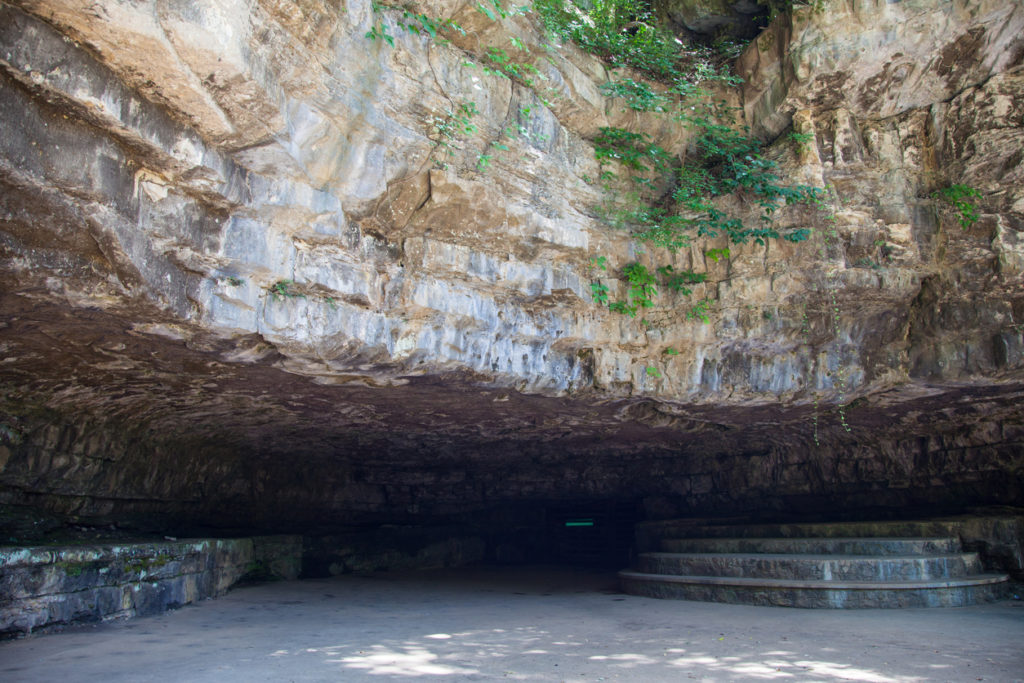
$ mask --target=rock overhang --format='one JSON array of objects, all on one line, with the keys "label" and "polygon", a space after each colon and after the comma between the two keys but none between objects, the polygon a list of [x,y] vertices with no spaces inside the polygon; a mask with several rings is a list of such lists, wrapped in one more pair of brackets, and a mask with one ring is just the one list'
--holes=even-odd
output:
[{"label": "rock overhang", "polygon": [[[722,315],[706,327],[668,311],[663,329],[645,329],[588,303],[593,253],[643,259],[629,240],[594,223],[598,192],[582,179],[598,172],[586,135],[625,118],[589,103],[604,67],[572,51],[556,63],[566,97],[548,108],[509,83],[487,84],[480,101],[482,131],[529,105],[536,133],[495,175],[425,167],[434,147],[424,120],[445,111],[446,90],[415,89],[416,107],[401,98],[428,66],[446,85],[477,84],[451,54],[414,42],[380,56],[377,65],[336,63],[339,44],[360,44],[369,14],[317,19],[300,45],[287,18],[261,6],[257,18],[288,50],[286,66],[311,53],[337,81],[273,69],[241,48],[206,82],[194,78],[210,56],[190,48],[183,15],[172,21],[143,3],[116,31],[141,32],[178,56],[164,64],[128,40],[120,49],[101,35],[102,26],[67,2],[48,16],[37,2],[6,5],[3,184],[4,364],[8,437],[4,494],[9,502],[45,501],[51,508],[101,521],[162,511],[168,520],[289,520],[291,528],[331,513],[343,520],[382,521],[469,513],[499,502],[597,498],[644,499],[651,515],[827,508],[830,497],[855,510],[914,505],[942,507],[1020,500],[1021,291],[1018,195],[981,155],[999,137],[1010,160],[1021,128],[1001,101],[1020,101],[1020,76],[1011,69],[941,104],[883,119],[819,102],[800,120],[814,138],[814,155],[777,153],[797,173],[838,186],[855,206],[835,210],[838,237],[823,260],[800,268],[797,248],[736,247],[730,265],[707,262]],[[958,168],[986,191],[987,212],[973,230],[957,232],[926,195],[927,173]],[[371,66],[381,73],[373,96],[353,86]],[[155,67],[175,70],[161,83],[140,78]],[[685,135],[668,131],[665,147],[685,148]],[[702,255],[693,250],[676,258],[692,266]],[[664,122],[633,121],[662,135]],[[969,112],[994,111],[989,126]],[[845,397],[835,373],[855,386]]]}]

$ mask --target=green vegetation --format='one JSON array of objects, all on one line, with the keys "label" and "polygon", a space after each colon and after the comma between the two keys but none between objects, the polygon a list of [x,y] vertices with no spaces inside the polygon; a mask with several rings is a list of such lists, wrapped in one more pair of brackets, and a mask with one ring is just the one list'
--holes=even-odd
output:
[{"label": "green vegetation", "polygon": [[596,0],[576,3],[571,0],[535,0],[533,7],[550,33],[562,40],[571,40],[585,50],[600,57],[613,67],[632,67],[644,72],[647,76],[670,85],[680,94],[689,94],[689,89],[695,81],[712,79],[739,82],[716,62],[714,49],[683,45],[671,32],[658,26],[648,5],[634,0]]},{"label": "green vegetation", "polygon": [[600,86],[602,93],[609,97],[625,99],[628,109],[635,111],[654,112],[662,113],[667,111],[669,106],[669,98],[653,89],[650,85],[628,78],[620,80],[610,81]]},{"label": "green vegetation", "polygon": [[692,285],[699,284],[707,280],[707,273],[697,273],[691,270],[684,271],[676,273],[672,265],[658,267],[657,271],[665,278],[665,286],[674,292],[687,296],[691,295],[692,289],[687,285]]},{"label": "green vegetation", "polygon": [[[532,64],[523,64],[513,61],[504,49],[488,45],[486,49],[486,57],[490,65],[484,67],[484,73],[514,80],[532,89],[536,84],[537,80],[546,81],[547,77],[543,74]],[[513,38],[513,45],[523,46],[518,39]]]},{"label": "green vegetation", "polygon": [[[793,186],[782,184],[776,172],[777,164],[761,156],[761,143],[748,135],[748,129],[736,130],[730,111],[719,105],[708,108],[703,116],[685,112],[678,117],[698,133],[696,145],[699,160],[688,164],[680,174],[680,182],[674,196],[685,211],[697,214],[694,224],[697,235],[713,237],[725,232],[731,243],[741,244],[750,239],[761,245],[769,238],[798,242],[808,239],[809,231],[805,229],[792,230],[782,235],[773,226],[773,215],[780,205],[811,204],[818,202],[822,195],[820,189],[802,185]],[[714,206],[710,198],[740,191],[762,209],[758,226],[746,226],[737,218],[728,216]]]},{"label": "green vegetation", "polygon": [[[617,128],[602,128],[595,140],[595,156],[602,165],[602,179],[610,191],[617,174],[605,168],[610,165],[631,172],[628,178],[636,188],[625,208],[605,212],[612,224],[629,230],[637,239],[671,252],[690,245],[693,238],[713,238],[724,234],[733,245],[751,241],[764,245],[769,238],[797,242],[805,241],[811,232],[804,227],[780,233],[773,220],[777,208],[799,203],[812,204],[819,202],[822,196],[819,188],[782,184],[776,172],[776,163],[761,156],[759,143],[746,133],[719,121],[732,119],[725,112],[716,119],[697,116],[690,111],[675,116],[698,133],[695,145],[697,153],[692,160],[673,170],[671,157],[646,135]],[[761,209],[758,224],[750,225],[718,208],[713,198],[739,192]],[[674,186],[671,205],[655,197],[655,202],[641,200],[644,192],[653,188],[656,177],[668,173]],[[691,290],[684,285],[702,282],[691,277],[689,282],[672,279],[667,285],[674,291],[689,294]],[[706,257],[715,262],[730,257],[729,247],[706,250]],[[610,308],[632,316],[636,310],[623,302]],[[690,312],[687,318],[709,321],[704,305],[697,313]]]},{"label": "green vegetation", "polygon": [[976,201],[981,199],[982,195],[977,189],[963,184],[954,184],[932,193],[932,197],[942,201],[954,208],[958,214],[958,220],[962,229],[966,230],[976,223],[979,217]]},{"label": "green vegetation", "polygon": [[[465,35],[465,31],[455,22],[449,19],[433,18],[421,13],[414,13],[406,7],[373,2],[372,7],[374,13],[380,13],[386,10],[394,10],[400,13],[400,17],[395,24],[400,28],[415,35],[428,35],[434,39],[439,39],[439,33],[446,30],[453,31]],[[364,36],[373,41],[381,40],[394,48],[394,36],[388,33],[387,28],[383,21],[377,20]]]},{"label": "green vegetation", "polygon": [[634,133],[620,128],[610,127],[602,127],[594,140],[595,156],[602,165],[608,162],[617,162],[628,169],[636,171],[661,171],[667,169],[670,163],[670,157],[661,147],[652,143],[650,137],[644,133]]},{"label": "green vegetation", "polygon": [[657,296],[656,281],[654,277],[645,266],[639,263],[633,263],[624,267],[623,272],[630,285],[630,297],[640,308],[649,308],[654,306],[653,298]]},{"label": "green vegetation", "polygon": [[713,305],[713,300],[705,298],[692,305],[686,314],[686,319],[698,319],[703,323],[708,324],[710,320],[708,313]]},{"label": "green vegetation", "polygon": [[[838,363],[834,370],[826,373],[837,393],[837,411],[841,428],[848,433],[852,431],[846,419],[846,379],[848,370],[843,362],[843,350],[841,344],[841,312],[837,295],[840,285],[838,272],[833,269],[824,274],[824,289],[828,297],[827,322],[836,344],[835,353]],[[819,240],[818,255],[822,262],[827,262],[830,258],[842,252],[839,233],[836,227],[837,220],[834,213],[828,212],[819,205],[819,214],[825,225],[819,232]],[[820,445],[819,436],[819,394],[815,391],[813,395],[813,438],[816,446]],[[810,340],[810,324],[805,310],[803,317],[802,331]],[[834,188],[829,187],[825,190],[832,193],[834,201]]]},{"label": "green vegetation", "polygon": [[798,150],[802,152],[807,151],[810,147],[810,143],[814,141],[815,137],[812,133],[798,133],[792,130],[786,137],[795,144]]},{"label": "green vegetation", "polygon": [[[736,45],[723,43],[717,49],[683,44],[670,32],[657,26],[645,5],[628,0],[598,0],[577,4],[571,0],[538,0],[534,6],[548,30],[560,39],[571,40],[615,67],[632,67],[663,86],[659,88],[632,78],[614,78],[601,87],[606,96],[623,100],[627,109],[669,115],[695,133],[694,152],[682,165],[645,134],[612,127],[601,128],[594,140],[595,156],[601,165],[601,181],[608,197],[601,213],[612,226],[628,230],[638,241],[672,252],[691,245],[693,239],[724,236],[733,244],[781,239],[797,243],[809,238],[808,228],[780,232],[772,219],[780,206],[819,202],[821,192],[814,187],[781,183],[775,162],[761,155],[761,143],[736,124],[734,113],[723,101],[714,101],[705,84],[736,85],[740,80],[729,73],[722,55],[737,55]],[[628,301],[608,301],[607,288],[601,283],[593,299],[612,310],[634,317],[638,309],[652,306],[656,289],[638,289],[635,263],[621,271],[630,285]],[[760,219],[752,226],[720,209],[714,198],[737,193],[760,208]],[[700,281],[679,279],[658,269],[666,278],[666,288],[687,296]],[[708,321],[709,302],[703,299],[686,313],[688,319]],[[708,250],[705,255],[712,261],[730,257],[727,247]],[[809,144],[813,136],[793,133],[789,138],[800,145]],[[633,187],[623,196],[622,181]]]},{"label": "green vegetation", "polygon": [[[477,133],[478,127],[473,120],[479,113],[476,103],[470,100],[462,100],[453,111],[449,109],[443,117],[434,117],[431,122],[433,127],[431,138],[437,149],[441,150],[446,157],[454,157],[457,151],[462,149],[463,140]],[[441,170],[447,169],[448,165],[446,161],[434,159],[434,165]]]},{"label": "green vegetation", "polygon": [[166,554],[160,554],[154,557],[145,557],[134,559],[125,563],[125,569],[130,572],[135,573],[142,573],[165,566],[172,560],[171,556]]},{"label": "green vegetation", "polygon": [[280,280],[271,285],[268,289],[269,294],[276,300],[280,300],[292,298],[305,298],[305,294],[296,288],[296,284],[291,280]]},{"label": "green vegetation", "polygon": [[[627,110],[671,116],[694,133],[693,151],[684,165],[645,134],[616,127],[602,127],[593,141],[606,200],[600,209],[607,222],[651,247],[672,252],[691,246],[693,240],[725,237],[729,245],[780,239],[798,243],[808,238],[809,229],[779,230],[772,219],[780,206],[819,201],[818,189],[781,183],[774,162],[762,156],[760,143],[736,124],[734,112],[722,101],[714,101],[706,85],[728,86],[740,83],[726,64],[743,46],[723,39],[710,46],[685,44],[670,31],[658,25],[648,4],[629,0],[537,0],[532,8],[555,41],[571,40],[615,68],[634,68],[644,77],[616,76],[600,87],[606,96],[622,101]],[[613,300],[608,282],[594,281],[590,285],[594,302],[634,318],[639,310],[653,308],[660,288],[674,295],[690,296],[707,276],[691,271],[676,273],[666,266],[650,266],[635,262],[618,271],[628,286],[625,299]],[[479,44],[470,49],[466,66],[480,66],[486,75],[508,78],[532,90],[546,106],[550,92],[538,88],[547,78],[535,65],[510,56],[530,52],[522,41],[512,35],[507,46]],[[463,141],[479,132],[473,118],[479,113],[474,102],[465,99],[444,115],[433,120],[433,140],[446,157],[453,157]],[[416,13],[407,7],[374,3],[374,12],[398,14],[389,25],[407,32],[440,40],[466,31],[454,22]],[[752,225],[726,212],[715,198],[736,193],[760,209],[760,218]],[[506,7],[498,0],[482,0],[473,7],[495,23],[531,11],[527,5]],[[499,153],[511,150],[500,137],[487,143],[476,157],[475,170],[486,173]],[[686,319],[708,322],[711,300],[704,299],[686,308]],[[383,21],[376,21],[365,37],[395,45]],[[528,138],[529,108],[524,108],[518,126],[507,126],[502,135],[512,138],[516,132]],[[275,298],[303,296],[286,280],[269,288]],[[772,14],[805,3],[789,0],[773,0],[763,3]],[[728,246],[705,250],[705,258],[716,263],[731,256]],[[789,136],[797,145],[808,145],[812,136],[793,133]],[[447,162],[434,160],[439,167],[447,169]],[[602,256],[599,269],[608,272]]]},{"label": "green vegetation", "polygon": [[59,568],[69,577],[76,578],[82,575],[87,570],[91,567],[89,563],[72,562],[68,561],[61,561],[54,564]]}]

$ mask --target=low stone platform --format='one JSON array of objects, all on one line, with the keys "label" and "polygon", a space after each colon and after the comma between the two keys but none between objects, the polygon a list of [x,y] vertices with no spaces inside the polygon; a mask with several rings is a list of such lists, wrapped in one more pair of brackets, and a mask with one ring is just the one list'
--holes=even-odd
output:
[{"label": "low stone platform", "polygon": [[17,636],[64,625],[153,614],[222,594],[245,576],[297,578],[301,565],[302,541],[297,535],[233,539],[199,539],[153,542],[63,546],[0,547],[0,638]]},{"label": "low stone platform", "polygon": [[[877,527],[852,525],[800,525],[787,528],[791,536],[745,537],[751,530],[780,533],[779,527],[716,527],[717,536],[706,538],[662,538],[657,551],[639,553],[635,568],[618,573],[624,592],[651,597],[810,608],[844,608],[947,607],[971,605],[1000,599],[1006,596],[1009,576],[1003,573],[987,573],[977,552],[965,552],[959,537],[864,537],[856,534]],[[660,529],[679,532],[682,525],[662,522]],[[904,524],[888,527],[905,533],[916,528]],[[651,546],[651,524],[642,541]],[[725,536],[731,530],[736,536]]]}]

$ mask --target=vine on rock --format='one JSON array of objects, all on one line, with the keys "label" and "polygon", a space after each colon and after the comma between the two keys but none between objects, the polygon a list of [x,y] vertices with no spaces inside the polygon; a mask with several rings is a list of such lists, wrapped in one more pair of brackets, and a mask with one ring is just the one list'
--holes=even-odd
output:
[{"label": "vine on rock", "polygon": [[[811,186],[782,184],[775,163],[762,155],[761,143],[737,125],[734,112],[724,101],[715,101],[705,86],[709,83],[729,86],[741,83],[712,48],[683,44],[674,34],[658,26],[650,10],[630,0],[593,0],[584,4],[568,0],[538,0],[534,6],[548,30],[559,39],[571,40],[616,68],[629,67],[640,71],[660,87],[631,78],[614,78],[600,87],[606,96],[623,100],[628,110],[671,116],[695,133],[694,149],[685,164],[680,164],[645,134],[612,127],[601,128],[593,144],[607,198],[601,212],[610,225],[627,230],[638,241],[671,253],[690,246],[695,238],[725,236],[730,244],[764,243],[771,238],[801,243],[811,234],[806,227],[782,232],[774,224],[774,215],[780,206],[820,201],[820,190]],[[630,287],[626,300],[609,301],[607,285],[596,283],[594,300],[632,318],[652,297],[636,297],[635,264],[621,270]],[[714,199],[737,192],[760,207],[759,221],[751,226],[720,208]],[[707,299],[688,310],[687,319],[709,320]],[[714,260],[730,257],[727,248],[706,251],[705,256]],[[675,292],[689,296],[691,289],[670,287]],[[622,180],[633,188],[622,197]]]},{"label": "vine on rock", "polygon": [[[571,40],[612,67],[636,69],[645,80],[618,74],[600,87],[605,96],[622,101],[626,110],[670,116],[694,134],[685,163],[655,143],[647,134],[612,126],[601,128],[592,142],[606,199],[599,212],[610,225],[627,231],[638,243],[672,254],[701,240],[723,237],[727,245],[702,250],[704,258],[715,263],[731,258],[730,246],[752,242],[763,245],[775,239],[801,243],[811,235],[808,228],[781,230],[774,216],[782,206],[820,203],[823,194],[815,187],[782,183],[776,163],[762,155],[762,143],[737,123],[734,109],[711,95],[707,85],[736,86],[742,81],[730,72],[726,60],[738,55],[738,45],[719,40],[715,47],[687,45],[657,23],[649,8],[632,0],[537,0],[532,7],[555,40]],[[590,286],[594,303],[634,319],[638,312],[653,309],[659,292],[690,298],[708,280],[708,273],[634,261],[613,272],[625,283],[625,298],[614,299],[607,278],[596,277]],[[543,105],[551,106],[554,90],[543,88],[547,78],[535,64],[516,61],[503,46],[479,45],[463,65],[481,68],[486,75],[507,78],[531,90]],[[466,139],[476,134],[476,104],[465,98],[431,121],[435,147],[451,158]],[[467,33],[457,22],[413,12],[409,7],[374,3],[374,13],[399,13],[392,25],[410,33],[448,44],[446,36]],[[532,10],[526,5],[507,8],[498,0],[480,0],[474,8],[495,23]],[[719,199],[732,194],[758,207],[758,217],[752,222],[730,213]],[[706,296],[682,308],[686,319],[708,323],[714,300]],[[477,157],[476,170],[486,172],[497,152],[510,150],[501,137],[488,143]],[[395,46],[395,40],[384,21],[375,20],[365,38]],[[589,264],[592,274],[607,276],[611,270],[605,256],[594,256]],[[842,403],[843,377],[841,372],[836,382],[840,392],[840,419],[847,429]],[[514,36],[508,42],[515,51],[530,54],[526,46]],[[507,126],[501,135],[511,138],[516,130]],[[807,138],[793,137],[796,144],[807,144]],[[518,133],[530,136],[521,122]],[[639,321],[648,327],[653,323],[644,317]],[[448,163],[434,160],[444,169]]]},{"label": "vine on rock", "polygon": [[[843,430],[848,433],[852,431],[848,423],[846,413],[846,393],[847,389],[846,380],[847,369],[843,363],[840,341],[841,331],[841,312],[837,295],[840,284],[836,268],[830,268],[825,273],[824,285],[828,297],[826,318],[836,343],[838,363],[834,373],[833,386],[836,390],[837,403],[836,408],[840,424]],[[820,258],[824,263],[830,258],[830,252],[840,251],[839,235],[836,225],[836,215],[828,211],[823,219],[827,226],[822,230],[818,253]],[[819,436],[819,393],[815,391],[813,410],[813,436],[816,446],[820,445]],[[803,330],[809,336],[809,325],[805,311]],[[823,202],[820,207],[824,207]]]}]

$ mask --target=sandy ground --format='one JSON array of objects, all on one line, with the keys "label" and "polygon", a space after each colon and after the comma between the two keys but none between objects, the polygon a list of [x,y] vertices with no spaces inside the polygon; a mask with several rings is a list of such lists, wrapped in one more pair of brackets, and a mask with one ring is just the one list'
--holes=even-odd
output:
[{"label": "sandy ground", "polygon": [[238,588],[222,598],[154,617],[68,629],[64,632],[0,643],[0,681],[378,681],[399,680],[654,681],[797,681],[842,680],[877,682],[944,681],[1024,681],[1024,601],[952,609],[817,611],[658,600],[618,594],[613,575],[557,568],[465,569],[299,581]]}]

